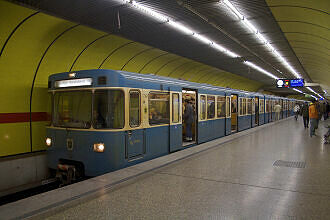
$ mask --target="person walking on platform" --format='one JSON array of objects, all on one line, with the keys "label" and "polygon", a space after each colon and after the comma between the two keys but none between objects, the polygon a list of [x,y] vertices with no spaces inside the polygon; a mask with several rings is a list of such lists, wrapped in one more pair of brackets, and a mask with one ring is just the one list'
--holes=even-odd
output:
[{"label": "person walking on platform", "polygon": [[186,140],[188,141],[192,141],[192,124],[194,120],[194,111],[192,106],[190,102],[190,100],[186,99],[185,102],[185,108],[183,117],[186,129]]},{"label": "person walking on platform", "polygon": [[297,102],[295,106],[294,106],[295,120],[299,119],[298,118],[299,113],[300,111],[300,107],[298,103]]},{"label": "person walking on platform", "polygon": [[303,115],[304,128],[308,128],[309,126],[308,127],[309,121],[309,108],[308,103],[304,103],[304,104],[301,111],[302,117]]},{"label": "person walking on platform", "polygon": [[315,130],[317,125],[317,121],[319,117],[319,113],[317,107],[316,101],[314,99],[313,102],[309,107],[309,111],[310,125],[310,136],[311,138],[314,134],[315,136]]},{"label": "person walking on platform", "polygon": [[277,104],[274,106],[275,116],[275,120],[279,120],[280,119],[281,105]]}]

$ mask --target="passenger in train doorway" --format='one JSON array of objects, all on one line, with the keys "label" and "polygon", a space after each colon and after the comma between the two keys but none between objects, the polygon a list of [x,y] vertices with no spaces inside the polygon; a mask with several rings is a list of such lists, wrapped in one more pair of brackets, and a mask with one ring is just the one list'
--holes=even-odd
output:
[{"label": "passenger in train doorway", "polygon": [[303,117],[304,128],[308,128],[309,126],[308,127],[309,123],[309,108],[308,103],[304,103],[304,104],[301,110],[301,114]]},{"label": "passenger in train doorway", "polygon": [[314,134],[315,136],[315,130],[317,127],[317,123],[319,116],[319,114],[316,102],[315,100],[311,101],[314,102],[309,106],[309,110],[310,126],[310,136],[311,138]]},{"label": "passenger in train doorway", "polygon": [[190,99],[186,99],[185,102],[185,108],[183,117],[185,125],[186,131],[186,140],[188,141],[192,141],[192,126],[194,119],[194,110],[191,104],[191,100]]},{"label": "passenger in train doorway", "polygon": [[275,116],[275,120],[279,120],[280,119],[281,105],[277,104],[274,106]]},{"label": "passenger in train doorway", "polygon": [[296,105],[294,107],[295,120],[299,119],[298,118],[299,113],[300,111],[300,107],[298,103],[296,103]]}]

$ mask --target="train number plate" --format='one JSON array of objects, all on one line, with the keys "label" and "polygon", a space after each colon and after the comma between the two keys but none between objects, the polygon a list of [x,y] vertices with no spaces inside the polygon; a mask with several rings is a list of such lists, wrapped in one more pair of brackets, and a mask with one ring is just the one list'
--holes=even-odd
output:
[{"label": "train number plate", "polygon": [[67,149],[71,151],[73,150],[73,140],[71,139],[67,139]]}]

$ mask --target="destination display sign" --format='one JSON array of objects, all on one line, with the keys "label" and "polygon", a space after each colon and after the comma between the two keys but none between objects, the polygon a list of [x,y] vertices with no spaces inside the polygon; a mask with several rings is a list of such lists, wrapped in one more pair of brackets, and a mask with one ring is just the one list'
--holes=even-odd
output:
[{"label": "destination display sign", "polygon": [[290,87],[304,87],[304,79],[291,79],[290,82]]},{"label": "destination display sign", "polygon": [[91,86],[92,84],[92,78],[84,78],[80,79],[76,79],[64,80],[56,81],[55,84],[55,88],[61,88],[74,87],[87,86]]},{"label": "destination display sign", "polygon": [[304,87],[304,79],[278,79],[277,82],[277,88],[289,88],[300,87]]}]

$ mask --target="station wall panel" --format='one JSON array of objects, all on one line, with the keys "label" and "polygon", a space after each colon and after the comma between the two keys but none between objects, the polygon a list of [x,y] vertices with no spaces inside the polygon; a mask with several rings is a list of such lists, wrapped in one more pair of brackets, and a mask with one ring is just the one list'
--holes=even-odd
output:
[{"label": "station wall panel", "polygon": [[183,57],[164,51],[108,33],[58,18],[5,1],[0,1],[0,80],[1,84],[0,89],[0,157],[45,150],[44,142],[46,125],[49,117],[47,113],[49,109],[47,88],[48,82],[48,76],[54,73],[90,69],[112,69],[154,74],[179,78],[199,82],[204,82],[224,87],[232,85],[236,88],[257,91],[263,84],[255,82]]}]

